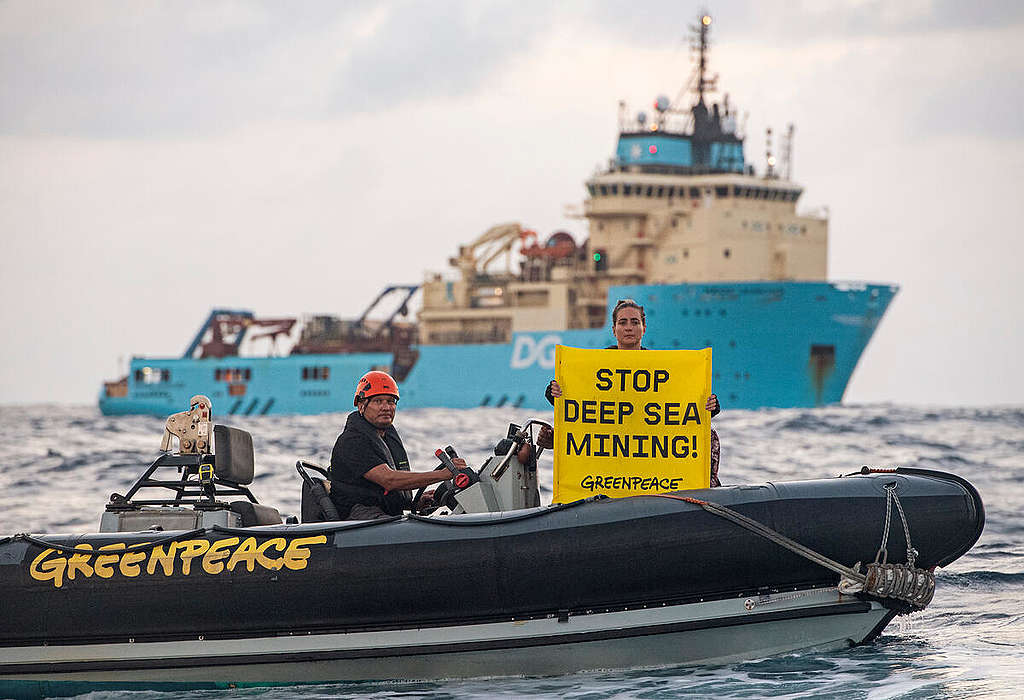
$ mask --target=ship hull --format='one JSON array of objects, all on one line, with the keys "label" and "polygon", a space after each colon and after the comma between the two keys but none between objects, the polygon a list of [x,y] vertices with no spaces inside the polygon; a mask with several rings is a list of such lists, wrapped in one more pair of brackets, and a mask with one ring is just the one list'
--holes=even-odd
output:
[{"label": "ship hull", "polygon": [[[648,323],[645,346],[659,349],[713,348],[713,388],[727,408],[806,407],[840,403],[859,359],[897,290],[896,286],[814,282],[761,282],[623,286],[610,289],[609,305],[621,298],[632,298],[644,305]],[[145,414],[164,416],[181,408],[195,393],[208,395],[223,415],[314,414],[347,410],[356,379],[370,369],[390,369],[392,357],[384,352],[340,355],[303,355],[274,358],[134,358],[124,397],[101,395],[99,404],[104,415]],[[508,344],[420,345],[418,361],[401,384],[403,407],[472,408],[482,406],[512,406],[528,409],[548,409],[542,390],[553,376],[555,346],[604,347],[613,341],[608,328],[517,333]],[[249,369],[249,379],[232,387],[215,379],[218,369]],[[166,380],[155,384],[142,381],[144,368],[167,370]],[[327,368],[328,372],[304,372],[304,368]]]}]

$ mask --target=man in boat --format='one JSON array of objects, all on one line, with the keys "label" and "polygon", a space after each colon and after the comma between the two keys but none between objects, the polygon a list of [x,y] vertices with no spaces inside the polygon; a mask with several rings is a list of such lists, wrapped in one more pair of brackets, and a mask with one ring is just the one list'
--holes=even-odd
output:
[{"label": "man in boat", "polygon": [[[620,299],[612,311],[612,328],[616,343],[604,349],[647,350],[641,343],[646,329],[646,319],[643,307],[632,299]],[[710,441],[711,446],[710,467],[710,486],[716,487],[721,485],[718,475],[720,456],[720,441],[717,433],[712,427]],[[544,395],[553,406],[554,399],[562,396],[561,388],[557,380],[550,380]],[[717,395],[710,393],[705,407],[713,419],[721,411]]]},{"label": "man in boat", "polygon": [[[396,381],[385,371],[369,371],[357,383],[354,399],[355,411],[351,412],[333,450],[329,470],[328,492],[342,519],[351,520],[366,520],[395,516],[414,506],[410,492],[452,478],[448,469],[428,472],[413,472],[409,470],[409,460],[401,439],[393,424],[400,393]],[[467,467],[465,461],[454,457],[453,462],[459,468]],[[425,492],[423,500],[431,495]]]}]

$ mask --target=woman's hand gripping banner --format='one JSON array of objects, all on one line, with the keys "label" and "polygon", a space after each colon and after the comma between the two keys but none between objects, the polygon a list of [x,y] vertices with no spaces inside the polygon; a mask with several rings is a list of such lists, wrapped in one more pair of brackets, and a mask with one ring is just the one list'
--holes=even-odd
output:
[{"label": "woman's hand gripping banner", "polygon": [[557,346],[555,376],[562,389],[562,397],[555,400],[554,503],[563,503],[600,494],[616,497],[710,487],[710,415],[705,406],[711,391],[712,350],[593,350]]}]

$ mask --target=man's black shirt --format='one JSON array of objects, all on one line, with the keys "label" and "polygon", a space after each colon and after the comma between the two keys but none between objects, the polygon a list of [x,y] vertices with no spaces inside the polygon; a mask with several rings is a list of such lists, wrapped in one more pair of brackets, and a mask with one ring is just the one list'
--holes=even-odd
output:
[{"label": "man's black shirt", "polygon": [[344,429],[338,438],[333,450],[328,474],[332,485],[330,495],[342,518],[347,517],[353,505],[358,504],[378,507],[390,515],[401,515],[403,509],[410,507],[409,499],[403,491],[385,492],[384,488],[364,477],[369,470],[381,464],[387,464],[399,470],[409,470],[408,457],[401,439],[393,426],[387,428],[382,439],[377,429],[356,410],[348,415]]}]

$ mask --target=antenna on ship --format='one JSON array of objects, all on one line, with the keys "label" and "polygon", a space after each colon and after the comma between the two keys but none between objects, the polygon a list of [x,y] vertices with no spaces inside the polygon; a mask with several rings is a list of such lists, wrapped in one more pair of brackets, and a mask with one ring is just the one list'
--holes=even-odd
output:
[{"label": "antenna on ship", "polygon": [[768,127],[766,130],[766,159],[767,163],[766,178],[771,179],[776,178],[775,168],[776,160],[772,153],[772,128]]},{"label": "antenna on ship", "polygon": [[699,105],[704,106],[704,95],[717,89],[718,74],[708,77],[708,57],[710,45],[709,33],[712,20],[711,16],[705,11],[700,14],[697,24],[688,26],[691,33],[690,50],[697,54],[696,71],[689,82],[685,85],[672,103],[675,110],[682,112],[680,108],[688,91],[692,88],[697,94],[697,100],[693,106]]},{"label": "antenna on ship", "polygon": [[697,82],[696,86],[698,97],[698,103],[704,103],[704,91],[712,91],[716,89],[717,76],[707,78],[707,56],[709,45],[708,32],[713,19],[706,12],[701,15],[698,27],[690,27],[695,34],[696,47],[699,52]]},{"label": "antenna on ship", "polygon": [[788,126],[786,136],[783,145],[783,154],[782,152],[784,178],[791,181],[792,171],[792,150],[795,127],[791,122]]}]

